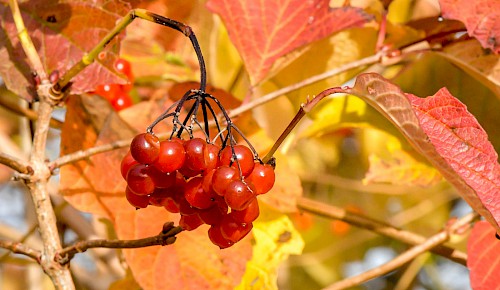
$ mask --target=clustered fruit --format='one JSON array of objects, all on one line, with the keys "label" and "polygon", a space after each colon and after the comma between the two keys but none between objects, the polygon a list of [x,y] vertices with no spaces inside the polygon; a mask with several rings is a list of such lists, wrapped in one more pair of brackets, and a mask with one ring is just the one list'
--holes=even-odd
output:
[{"label": "clustered fruit", "polygon": [[134,77],[132,72],[130,63],[124,59],[118,58],[115,63],[114,67],[117,72],[125,75],[130,83],[126,84],[108,84],[98,85],[95,89],[94,93],[108,100],[112,106],[116,111],[120,111],[133,105],[133,102],[130,93],[132,86],[131,84],[134,82]]},{"label": "clustered fruit", "polygon": [[145,208],[149,205],[163,207],[170,212],[181,214],[179,225],[186,230],[193,230],[203,224],[210,225],[208,235],[212,243],[223,249],[231,246],[240,240],[250,232],[253,226],[252,222],[259,216],[258,195],[267,193],[274,185],[275,177],[274,168],[258,159],[251,149],[244,145],[229,145],[222,147],[201,138],[192,138],[185,140],[175,137],[161,142],[153,133],[141,133],[132,140],[129,151],[121,163],[121,174],[127,182],[126,197],[129,203],[137,208]]}]

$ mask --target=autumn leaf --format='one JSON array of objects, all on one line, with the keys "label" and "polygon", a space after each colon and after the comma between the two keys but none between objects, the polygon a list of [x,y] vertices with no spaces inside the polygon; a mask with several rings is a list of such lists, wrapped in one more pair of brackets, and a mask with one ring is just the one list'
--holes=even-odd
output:
[{"label": "autumn leaf", "polygon": [[[239,284],[243,275],[247,261],[251,258],[252,250],[249,236],[230,248],[222,250],[211,243],[207,235],[208,226],[202,226],[194,231],[188,232],[180,232],[175,243],[164,247],[158,246],[128,250],[124,250],[126,261],[131,268],[135,278],[143,289],[167,290],[174,289],[232,289]],[[177,222],[179,215],[169,213],[163,208],[153,207],[137,210],[128,205],[128,210],[119,211],[115,224],[118,237],[122,239],[134,239],[157,235],[161,230],[164,223],[173,220]]]},{"label": "autumn leaf", "polygon": [[500,165],[497,160],[498,156],[490,142],[486,133],[479,124],[473,115],[469,113],[464,105],[450,94],[446,89],[442,89],[433,96],[426,98],[419,98],[410,94],[405,94],[395,85],[376,74],[363,74],[358,77],[354,86],[350,92],[360,97],[374,107],[393,123],[403,134],[414,148],[427,158],[441,173],[449,182],[455,186],[463,198],[479,213],[498,229],[500,229],[500,203],[498,199],[500,187]]},{"label": "autumn leaf", "polygon": [[[117,20],[128,12],[130,5],[124,2],[107,1],[77,1],[65,2],[36,0],[38,1],[26,1],[20,5],[21,13],[27,30],[43,62],[46,71],[50,73],[57,70],[62,74],[82,58],[83,54],[90,50],[114,27]],[[28,100],[32,98],[33,92],[26,89],[33,86],[31,72],[17,35],[17,31],[8,5],[0,5],[0,17],[1,21],[0,40],[0,73],[9,89]],[[125,78],[114,71],[113,65],[117,55],[119,46],[117,41],[113,41],[97,60],[72,80],[72,92],[78,94],[93,90],[98,84],[111,83],[123,83]]]},{"label": "autumn leaf", "polygon": [[242,57],[253,84],[257,84],[263,80],[271,69],[275,61],[291,51],[344,29],[361,26],[372,18],[361,9],[349,7],[335,8],[329,7],[329,1],[321,0],[308,1],[296,0],[279,1],[275,0],[267,1],[264,6],[258,1],[234,1],[212,0],[207,2],[207,7],[222,18],[228,30],[231,39]]},{"label": "autumn leaf", "polygon": [[496,0],[479,0],[475,1],[463,0],[440,0],[439,3],[440,3],[443,17],[462,21],[465,25],[469,35],[477,38],[483,47],[492,49],[496,54],[500,53],[500,2]]},{"label": "autumn leaf", "polygon": [[495,236],[495,229],[491,225],[484,221],[479,221],[474,226],[469,238],[467,246],[467,255],[468,253],[467,266],[470,272],[471,287],[476,290],[489,290],[500,289],[500,285],[498,282],[498,273],[500,273],[500,241]]}]

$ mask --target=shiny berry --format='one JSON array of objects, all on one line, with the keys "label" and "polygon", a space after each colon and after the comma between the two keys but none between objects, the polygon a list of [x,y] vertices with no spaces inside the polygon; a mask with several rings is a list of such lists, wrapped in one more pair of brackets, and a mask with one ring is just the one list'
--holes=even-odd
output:
[{"label": "shiny berry", "polygon": [[130,150],[132,155],[137,162],[144,164],[152,164],[158,159],[160,150],[160,142],[158,138],[154,135],[149,133],[141,133],[136,136],[132,141],[130,146]]},{"label": "shiny berry", "polygon": [[218,195],[223,196],[229,184],[230,183],[234,180],[235,180],[240,177],[237,173],[237,169],[233,167],[225,166],[219,166],[221,167],[217,168],[213,174],[212,183],[212,187],[213,189]]},{"label": "shiny berry", "polygon": [[252,185],[244,182],[240,180],[233,180],[227,187],[224,194],[224,198],[227,204],[231,209],[240,211],[245,209],[249,205],[256,195],[253,190]]},{"label": "shiny berry", "polygon": [[166,140],[160,142],[160,147],[158,160],[154,164],[154,166],[163,172],[173,172],[181,168],[184,164],[185,158],[186,160],[185,154],[186,155],[184,147],[180,142],[172,140]]},{"label": "shiny berry", "polygon": [[235,221],[241,223],[250,223],[256,220],[258,217],[260,213],[257,198],[253,198],[246,208],[240,211],[234,210],[231,211],[230,215],[233,219]]},{"label": "shiny berry", "polygon": [[238,242],[250,232],[253,227],[253,223],[239,223],[233,220],[230,216],[226,216],[220,224],[221,233],[224,238],[234,243]]},{"label": "shiny berry", "polygon": [[138,164],[138,163],[132,156],[129,150],[128,152],[124,157],[121,162],[120,171],[121,169],[121,174],[124,179],[126,179],[127,174],[130,168],[134,165]]},{"label": "shiny berry", "polygon": [[254,156],[251,150],[247,147],[243,145],[234,145],[234,152],[236,156],[236,160],[232,160],[233,152],[230,146],[225,147],[221,152],[220,157],[220,165],[225,165],[229,166],[231,164],[233,167],[241,169],[241,174],[246,177],[251,173],[253,169],[255,164],[254,160]]},{"label": "shiny berry", "polygon": [[267,164],[256,163],[254,168],[252,172],[246,180],[251,181],[254,185],[256,190],[256,194],[262,194],[266,193],[271,190],[275,182],[275,173],[273,167]]},{"label": "shiny berry", "polygon": [[200,218],[198,214],[194,214],[192,215],[187,215],[189,216],[181,215],[181,217],[179,222],[179,226],[181,226],[184,230],[191,231],[197,228],[203,224],[203,222]]},{"label": "shiny berry", "polygon": [[149,201],[150,197],[146,195],[138,195],[133,192],[127,187],[125,192],[126,198],[129,203],[136,208],[145,208],[149,205]]},{"label": "shiny berry", "polygon": [[208,229],[208,234],[209,238],[213,244],[217,246],[221,249],[224,249],[232,246],[234,243],[227,239],[222,236],[221,230],[220,226],[211,226],[209,230]]},{"label": "shiny berry", "polygon": [[155,186],[153,180],[149,174],[149,169],[146,165],[140,164],[136,164],[130,168],[127,174],[127,184],[131,191],[138,195],[148,195],[154,192]]}]

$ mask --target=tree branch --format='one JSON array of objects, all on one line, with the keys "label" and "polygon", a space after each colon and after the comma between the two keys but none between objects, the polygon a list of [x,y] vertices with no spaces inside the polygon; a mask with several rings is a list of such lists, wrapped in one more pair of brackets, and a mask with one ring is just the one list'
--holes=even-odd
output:
[{"label": "tree branch", "polygon": [[176,239],[176,235],[184,230],[180,226],[174,227],[174,222],[169,222],[164,225],[164,228],[161,233],[155,236],[141,239],[131,240],[111,240],[101,239],[82,241],[78,242],[71,246],[64,248],[55,255],[55,261],[62,265],[69,263],[72,258],[78,253],[84,252],[88,249],[93,248],[140,248],[159,245],[163,246],[173,244]]},{"label": "tree branch", "polygon": [[29,163],[16,157],[7,154],[2,152],[0,152],[0,164],[3,164],[20,173],[25,174],[31,174],[33,171]]},{"label": "tree branch", "polygon": [[3,248],[12,251],[12,252],[17,254],[21,254],[33,259],[38,263],[40,263],[41,259],[41,252],[32,248],[27,246],[20,242],[16,242],[4,240],[0,240],[0,248]]},{"label": "tree branch", "polygon": [[449,240],[450,236],[462,227],[463,227],[471,223],[478,215],[475,213],[470,213],[457,221],[450,227],[428,238],[423,242],[411,248],[390,261],[380,266],[367,271],[359,275],[348,278],[333,284],[328,287],[324,288],[324,290],[333,290],[349,288],[360,284],[374,278],[379,277],[392,271],[398,268],[417,257],[419,255],[434,248],[439,245]]},{"label": "tree branch", "polygon": [[[384,222],[372,219],[356,213],[349,212],[344,209],[306,198],[300,198],[297,202],[297,207],[302,210],[318,215],[329,218],[340,220],[358,227],[363,228],[399,241],[412,245],[417,245],[425,242],[426,238],[417,234],[396,228]],[[445,246],[437,246],[431,251],[433,252],[463,265],[466,265],[467,255],[464,253],[455,249]]]}]

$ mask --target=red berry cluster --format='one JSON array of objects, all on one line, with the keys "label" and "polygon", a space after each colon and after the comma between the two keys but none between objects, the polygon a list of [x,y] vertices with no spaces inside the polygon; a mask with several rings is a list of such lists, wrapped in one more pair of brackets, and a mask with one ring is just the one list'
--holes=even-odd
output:
[{"label": "red berry cluster", "polygon": [[266,193],[273,187],[275,179],[274,168],[255,159],[251,150],[243,145],[225,146],[224,148],[200,138],[185,140],[177,138],[161,141],[154,135],[149,133],[143,133],[136,136],[131,143],[130,150],[121,162],[121,173],[127,182],[126,197],[130,204],[137,208],[144,208],[149,205],[165,207],[169,212],[181,214],[180,225],[186,230],[193,230],[203,224],[211,225],[207,235],[213,243],[221,248],[230,247],[249,233],[253,227],[252,223],[259,215],[257,195]]},{"label": "red berry cluster", "polygon": [[97,86],[94,92],[96,94],[103,97],[109,101],[114,109],[117,111],[127,108],[133,105],[133,102],[129,93],[132,88],[131,82],[132,84],[134,81],[134,77],[132,73],[130,63],[123,59],[117,59],[114,65],[115,70],[120,73],[126,75],[129,81],[129,84],[106,84]]}]

